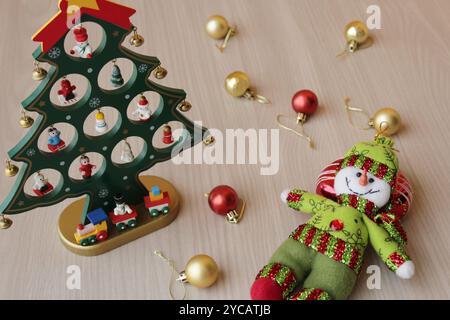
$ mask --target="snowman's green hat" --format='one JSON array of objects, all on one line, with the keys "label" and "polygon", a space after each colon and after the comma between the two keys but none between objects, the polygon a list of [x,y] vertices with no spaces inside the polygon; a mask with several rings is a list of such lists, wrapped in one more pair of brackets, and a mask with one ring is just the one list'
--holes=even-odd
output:
[{"label": "snowman's green hat", "polygon": [[372,174],[377,177],[384,180],[392,186],[395,182],[398,170],[398,160],[393,148],[394,142],[388,137],[382,136],[378,136],[371,142],[363,142],[356,144],[347,152],[341,165],[341,169],[347,167],[356,167],[371,173]]}]

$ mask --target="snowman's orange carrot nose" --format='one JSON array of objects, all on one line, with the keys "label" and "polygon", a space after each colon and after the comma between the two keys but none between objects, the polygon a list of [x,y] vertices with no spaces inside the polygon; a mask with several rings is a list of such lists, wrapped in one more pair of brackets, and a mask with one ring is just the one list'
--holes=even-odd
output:
[{"label": "snowman's orange carrot nose", "polygon": [[359,180],[359,184],[362,186],[366,186],[368,183],[367,173],[367,169],[364,169],[363,173],[360,178]]}]

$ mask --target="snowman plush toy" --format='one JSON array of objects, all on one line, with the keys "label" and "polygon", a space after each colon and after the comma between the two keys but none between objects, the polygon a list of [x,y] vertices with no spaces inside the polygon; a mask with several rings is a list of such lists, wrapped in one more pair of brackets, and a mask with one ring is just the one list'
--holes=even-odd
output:
[{"label": "snowman plush toy", "polygon": [[398,171],[398,160],[393,149],[393,142],[389,137],[379,136],[372,142],[364,142],[354,145],[346,154],[337,171],[334,184],[337,202],[321,196],[298,189],[283,192],[281,198],[291,209],[312,214],[312,218],[306,223],[298,227],[273,255],[269,263],[258,274],[251,288],[251,297],[255,300],[315,300],[346,299],[351,294],[362,266],[365,250],[370,244],[389,269],[402,279],[410,279],[414,274],[414,265],[405,250],[406,242],[406,235],[392,211],[392,199]]},{"label": "snowman plush toy", "polygon": [[69,52],[73,55],[77,54],[80,57],[86,59],[91,59],[93,56],[93,51],[88,41],[88,36],[87,29],[81,26],[75,28],[73,32],[75,38],[76,44]]}]

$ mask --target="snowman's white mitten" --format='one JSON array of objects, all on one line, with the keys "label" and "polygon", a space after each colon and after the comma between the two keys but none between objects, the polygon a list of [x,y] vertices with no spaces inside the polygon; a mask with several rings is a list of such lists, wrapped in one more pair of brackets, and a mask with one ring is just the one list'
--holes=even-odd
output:
[{"label": "snowman's white mitten", "polygon": [[283,203],[287,203],[287,198],[289,194],[290,190],[291,189],[285,189],[281,194],[280,196],[281,200]]},{"label": "snowman's white mitten", "polygon": [[410,279],[414,276],[415,270],[415,266],[413,262],[409,260],[409,261],[404,262],[395,272],[398,277],[402,279]]}]

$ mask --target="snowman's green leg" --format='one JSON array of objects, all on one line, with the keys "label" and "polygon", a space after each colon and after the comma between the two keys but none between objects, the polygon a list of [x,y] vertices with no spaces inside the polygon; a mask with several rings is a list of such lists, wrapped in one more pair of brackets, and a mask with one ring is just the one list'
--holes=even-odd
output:
[{"label": "snowman's green leg", "polygon": [[270,300],[287,299],[291,294],[299,282],[303,280],[311,269],[312,258],[316,253],[297,241],[290,238],[280,246],[272,257],[269,264],[264,267],[258,274],[255,281],[252,286],[251,291],[251,296],[253,300]]},{"label": "snowman's green leg", "polygon": [[317,254],[312,261],[312,267],[311,271],[304,281],[303,288],[310,290],[319,289],[325,292],[322,296],[329,295],[329,298],[340,300],[347,299],[353,289],[357,279],[357,274],[351,269],[345,265],[321,254]]},{"label": "snowman's green leg", "polygon": [[279,263],[290,268],[294,272],[297,282],[301,282],[305,279],[306,275],[310,272],[313,259],[316,254],[316,252],[295,240],[289,237],[277,250],[270,259],[270,263]]}]

